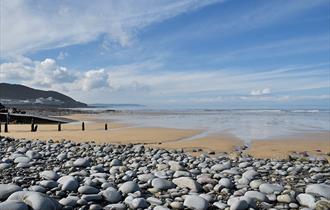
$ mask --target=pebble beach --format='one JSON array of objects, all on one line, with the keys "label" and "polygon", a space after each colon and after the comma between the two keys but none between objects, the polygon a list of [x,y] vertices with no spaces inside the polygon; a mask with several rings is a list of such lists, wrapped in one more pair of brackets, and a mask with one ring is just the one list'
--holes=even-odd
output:
[{"label": "pebble beach", "polygon": [[157,210],[176,209],[193,209],[197,210],[216,209],[236,210],[253,209],[314,209],[323,210],[330,208],[330,166],[326,158],[309,156],[305,154],[292,154],[289,159],[277,160],[264,158],[260,159],[238,152],[236,156],[231,156],[226,154],[209,156],[204,154],[197,156],[192,156],[180,150],[168,149],[150,148],[140,144],[117,144],[85,142],[78,143],[66,140],[58,141],[43,141],[0,137],[0,155],[1,159],[0,168],[0,210],[25,210],[32,209],[36,210],[79,209],[153,209]]},{"label": "pebble beach", "polygon": [[89,1],[49,0],[0,0],[0,210],[330,210],[330,0],[256,0],[252,1],[236,0],[157,0],[127,1],[104,0]]}]

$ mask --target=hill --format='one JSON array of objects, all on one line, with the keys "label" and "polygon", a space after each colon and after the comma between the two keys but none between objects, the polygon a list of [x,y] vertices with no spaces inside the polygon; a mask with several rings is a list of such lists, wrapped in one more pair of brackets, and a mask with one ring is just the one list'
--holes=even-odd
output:
[{"label": "hill", "polygon": [[13,106],[45,106],[69,108],[82,107],[87,107],[87,104],[80,102],[75,100],[70,97],[58,92],[49,90],[49,91],[40,90],[31,88],[23,85],[3,83],[0,83],[0,101],[3,105],[8,106],[12,105]]}]

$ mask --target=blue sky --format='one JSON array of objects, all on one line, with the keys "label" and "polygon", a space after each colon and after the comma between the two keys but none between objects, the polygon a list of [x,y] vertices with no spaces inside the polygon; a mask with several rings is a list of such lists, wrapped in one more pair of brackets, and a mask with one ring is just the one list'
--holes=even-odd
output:
[{"label": "blue sky", "polygon": [[330,33],[329,28],[330,14],[330,2],[326,0],[276,0],[262,1],[218,0],[197,1],[192,0],[172,1],[131,1],[114,1],[96,0],[92,5],[89,1],[1,0],[0,60],[1,64],[0,81],[24,84],[37,88],[57,90],[87,103],[136,103],[159,107],[242,108],[329,108],[330,90]]}]

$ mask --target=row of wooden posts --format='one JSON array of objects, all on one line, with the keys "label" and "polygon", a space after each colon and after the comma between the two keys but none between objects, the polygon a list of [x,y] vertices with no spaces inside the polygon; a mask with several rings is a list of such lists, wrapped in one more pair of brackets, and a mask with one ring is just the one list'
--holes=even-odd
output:
[{"label": "row of wooden posts", "polygon": [[[33,121],[32,119],[31,126],[31,132],[36,132],[38,128],[38,125],[33,122]],[[4,125],[4,132],[7,133],[8,131],[8,125],[7,121]],[[82,131],[86,130],[85,129],[85,124],[86,123],[82,122],[81,127]],[[59,122],[58,125],[58,131],[61,131],[62,130],[61,125],[63,124]],[[104,129],[107,130],[108,130],[108,126],[106,122],[105,125]],[[2,132],[2,125],[0,122],[0,132]]]}]

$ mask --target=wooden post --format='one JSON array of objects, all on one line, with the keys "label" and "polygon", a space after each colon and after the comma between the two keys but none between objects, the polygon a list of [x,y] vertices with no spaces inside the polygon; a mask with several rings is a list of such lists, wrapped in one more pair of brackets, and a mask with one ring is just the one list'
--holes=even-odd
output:
[{"label": "wooden post", "polygon": [[106,122],[105,125],[105,130],[108,130],[108,127]]},{"label": "wooden post", "polygon": [[34,128],[34,132],[36,132],[38,128],[38,125],[35,125]]},{"label": "wooden post", "polygon": [[35,128],[34,123],[34,119],[32,117],[31,124],[31,132],[34,132],[34,126]]},{"label": "wooden post", "polygon": [[85,129],[85,124],[86,123],[82,122],[82,131],[86,130]]},{"label": "wooden post", "polygon": [[4,131],[6,134],[8,131],[8,123],[6,121]]},{"label": "wooden post", "polygon": [[58,131],[61,131],[61,123],[59,121],[58,126]]}]

